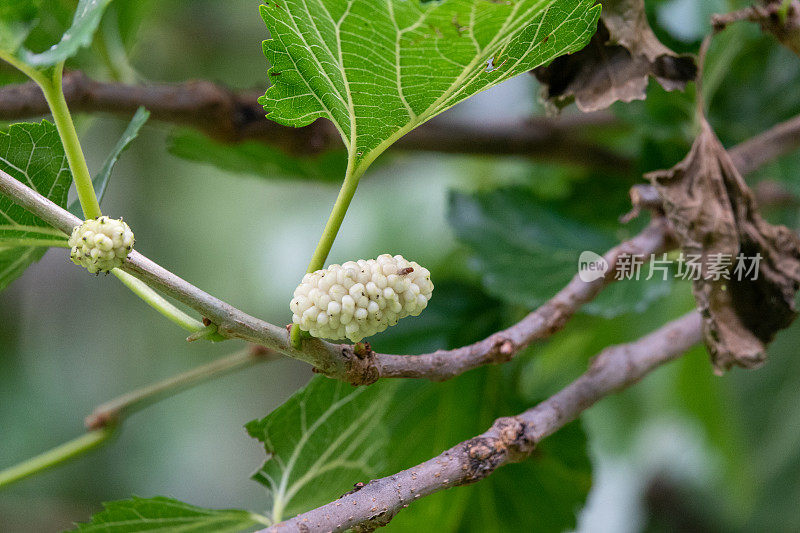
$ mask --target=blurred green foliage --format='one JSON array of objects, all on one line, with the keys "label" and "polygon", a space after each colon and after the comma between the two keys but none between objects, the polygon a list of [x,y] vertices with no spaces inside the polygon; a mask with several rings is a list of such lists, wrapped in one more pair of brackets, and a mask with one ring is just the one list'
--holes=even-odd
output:
[{"label": "blurred green foliage", "polygon": [[[529,462],[505,467],[484,482],[431,496],[399,515],[388,530],[419,530],[434,523],[441,531],[527,531],[526,521],[548,530],[670,531],[689,515],[699,531],[798,531],[800,490],[799,325],[779,334],[765,368],[715,377],[701,348],[660,370],[635,387],[598,404],[577,422],[547,440]],[[612,107],[622,126],[593,139],[632,157],[636,171],[611,173],[545,164],[527,159],[403,154],[365,176],[330,261],[400,252],[430,267],[436,288],[429,310],[372,339],[377,350],[407,354],[462,345],[513,323],[571,276],[577,257],[561,259],[558,250],[599,249],[634,233],[644,222],[621,228],[616,218],[628,209],[627,189],[646,171],[671,166],[685,155],[693,139],[693,89],[671,94],[653,83],[647,100]],[[288,302],[336,195],[338,161],[295,159],[266,147],[248,144],[231,151],[193,133],[150,124],[120,161],[103,207],[135,226],[141,251],[220,298],[277,324],[288,321]],[[65,252],[55,249],[0,295],[0,466],[9,465],[79,434],[82,417],[101,401],[227,353],[228,345],[185,345],[181,334],[110,279],[94,278],[67,265]],[[60,531],[100,510],[100,501],[161,494],[208,508],[238,507],[266,513],[270,499],[248,476],[264,459],[264,448],[241,428],[248,420],[263,419],[310,378],[307,366],[281,360],[220,380],[162,403],[128,421],[117,441],[92,455],[0,494],[0,531]],[[486,429],[495,417],[517,413],[567,384],[584,370],[590,357],[608,345],[632,340],[693,307],[688,284],[676,283],[651,306],[642,305],[645,293],[625,292],[616,317],[581,314],[553,338],[530,348],[510,364],[476,370],[445,383],[403,382],[391,400],[384,474],[408,467]],[[259,42],[265,37],[255,0],[181,2],[116,0],[105,17],[94,45],[67,62],[100,79],[175,81],[202,77],[240,88],[264,87],[267,73]],[[750,24],[738,24],[717,36],[707,61],[705,91],[710,120],[727,147],[800,113],[800,60]],[[678,52],[696,52],[710,13],[740,7],[744,2],[685,0],[647,1],[650,22],[661,40]],[[477,122],[503,119],[510,98],[534,98],[533,78],[525,75],[449,112],[449,119]],[[55,43],[72,18],[75,0],[39,0],[42,16],[25,45],[38,52]],[[97,171],[125,124],[120,120],[85,116],[79,123],[91,166]],[[747,177],[751,183],[770,180],[800,195],[800,154],[794,153]],[[769,219],[797,226],[799,210],[793,205],[765,211]],[[283,180],[241,180],[239,174],[280,174]],[[0,84],[22,79],[0,64]],[[332,493],[347,491],[356,479],[338,479]],[[220,167],[192,163],[201,153]],[[634,281],[613,288],[641,291]],[[523,285],[503,291],[511,278]]]},{"label": "blurred green foliage", "polygon": [[316,156],[298,157],[291,156],[279,148],[256,141],[246,141],[232,145],[215,141],[199,132],[189,129],[176,131],[170,138],[169,150],[171,154],[188,160],[211,164],[220,169],[233,173],[283,179],[303,179],[320,181],[335,184],[340,183],[347,165],[347,154],[342,150],[330,150]]},{"label": "blurred green foliage", "polygon": [[[558,210],[559,200],[545,204],[529,191],[517,188],[501,188],[491,192],[472,195],[452,194],[450,204],[450,222],[459,239],[472,250],[471,262],[480,273],[483,284],[488,292],[510,303],[534,308],[544,303],[568,283],[574,275],[578,256],[586,250],[602,255],[617,243],[613,234],[602,232],[602,220],[608,216],[599,209],[586,219]],[[605,290],[594,300],[583,307],[581,311],[611,318],[620,314],[633,312],[642,313],[656,300],[669,292],[672,278],[656,274],[648,281],[646,269],[643,278],[631,283],[616,283]],[[586,205],[585,198],[575,194],[569,196],[569,205]]]}]

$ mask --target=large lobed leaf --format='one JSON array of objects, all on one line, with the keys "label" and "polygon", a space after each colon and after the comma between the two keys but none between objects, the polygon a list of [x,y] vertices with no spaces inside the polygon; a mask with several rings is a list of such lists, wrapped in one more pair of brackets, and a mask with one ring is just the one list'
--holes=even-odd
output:
[{"label": "large lobed leaf", "polygon": [[147,499],[134,497],[132,499],[105,503],[105,510],[93,516],[89,523],[78,524],[74,531],[84,533],[137,533],[150,532],[173,533],[178,531],[197,533],[232,533],[247,530],[257,525],[268,525],[265,518],[246,511],[230,509],[224,510],[215,510],[196,507],[170,498],[156,497]]},{"label": "large lobed leaf", "polygon": [[382,150],[411,129],[467,98],[516,75],[583,47],[594,32],[601,7],[592,0],[521,0],[513,2],[488,2],[484,0],[450,0],[423,2],[416,0],[269,0],[260,9],[272,38],[264,42],[264,52],[271,64],[269,74],[272,85],[261,100],[270,119],[289,126],[304,126],[323,116],[331,120],[340,132],[353,160],[353,172],[363,171]]},{"label": "large lobed leaf", "polygon": [[263,419],[250,422],[246,427],[250,435],[264,443],[268,459],[253,478],[267,487],[272,500],[272,518],[276,522],[333,500],[351,488],[357,481],[366,481],[381,469],[387,438],[383,421],[392,399],[396,384],[392,382],[383,382],[359,388],[318,375],[307,386],[296,393],[280,407]]},{"label": "large lobed leaf", "polygon": [[[12,125],[7,132],[0,132],[0,169],[64,208],[68,193],[72,178],[58,133],[54,125],[46,121],[39,123],[23,123]],[[8,197],[0,195],[0,291],[15,279],[32,263],[41,258],[47,248],[43,246],[18,246],[16,242],[33,239],[45,242],[63,241],[65,237],[42,220],[16,204]]]}]

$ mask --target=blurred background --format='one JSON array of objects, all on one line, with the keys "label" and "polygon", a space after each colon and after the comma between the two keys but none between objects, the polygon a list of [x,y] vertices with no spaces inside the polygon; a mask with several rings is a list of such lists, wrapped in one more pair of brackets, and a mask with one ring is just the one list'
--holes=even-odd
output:
[{"label": "blurred background", "polygon": [[[530,159],[391,152],[364,177],[329,259],[329,264],[395,252],[429,267],[437,287],[429,310],[374,338],[374,348],[406,353],[464,344],[512,323],[555,292],[573,272],[577,251],[632,236],[646,221],[621,226],[616,219],[628,209],[627,189],[647,171],[671,166],[686,154],[693,138],[693,93],[669,93],[652,83],[647,101],[612,106],[618,124],[609,130],[590,131],[593,140],[632,159],[632,170],[615,173]],[[579,515],[577,531],[800,531],[800,357],[800,324],[779,334],[764,368],[715,376],[701,348],[591,409],[549,453],[589,453],[581,490],[591,491],[563,504]],[[0,467],[9,466],[83,433],[83,419],[95,406],[116,396],[231,353],[240,343],[185,343],[186,334],[157,315],[112,277],[93,277],[70,265],[65,250],[52,250],[0,295]],[[105,213],[123,217],[136,231],[138,250],[201,288],[251,314],[277,324],[289,322],[288,301],[305,268],[338,191],[337,176],[317,181],[271,167],[266,174],[242,174],[175,157],[167,150],[175,133],[168,125],[151,121],[119,162],[103,204]],[[0,532],[60,531],[98,511],[102,501],[164,494],[199,506],[263,510],[268,503],[264,489],[248,477],[264,462],[264,449],[243,430],[244,423],[269,413],[312,377],[308,365],[283,359],[256,366],[182,393],[132,416],[112,443],[62,467],[24,481],[0,493]],[[532,347],[506,367],[477,370],[445,384],[410,384],[428,395],[413,432],[419,441],[402,443],[420,460],[485,429],[495,416],[514,414],[563,387],[583,371],[590,357],[607,345],[633,340],[694,306],[687,282],[617,285],[549,341]],[[267,66],[259,45],[267,35],[255,0],[117,0],[104,21],[104,31],[129,50],[129,64],[114,55],[105,63],[95,47],[73,61],[93,77],[177,82],[204,78],[239,89],[264,89]],[[735,25],[715,39],[707,67],[710,120],[726,146],[731,146],[799,113],[800,60],[752,25]],[[504,494],[503,483],[528,471],[513,464],[482,484],[437,495],[398,516],[388,530],[419,530],[430,516],[445,531],[493,530],[497,514],[516,518],[502,530],[527,531],[536,520],[546,479],[529,476],[519,482],[522,494]],[[534,76],[521,76],[455,107],[442,119],[485,125],[511,123],[543,113]],[[695,53],[711,15],[742,5],[721,0],[647,0],[649,21],[662,41],[676,51]],[[115,117],[79,115],[78,124],[91,169],[97,170],[127,123]],[[800,153],[783,158],[747,178],[751,184],[763,182],[800,195]],[[36,38],[44,40],[68,23],[76,1],[48,0],[49,14]],[[797,228],[798,205],[791,201],[764,211],[769,220]],[[475,417],[456,399],[476,396],[490,403]],[[544,221],[555,221],[570,229],[563,245],[552,235]],[[502,287],[511,276],[521,287],[508,295]],[[435,419],[458,414],[459,421],[443,425]]]}]

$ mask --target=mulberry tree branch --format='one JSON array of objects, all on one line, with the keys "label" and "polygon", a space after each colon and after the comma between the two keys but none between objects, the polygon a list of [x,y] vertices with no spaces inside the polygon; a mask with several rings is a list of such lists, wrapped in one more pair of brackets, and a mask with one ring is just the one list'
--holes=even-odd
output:
[{"label": "mulberry tree branch", "polygon": [[[190,81],[178,84],[129,85],[94,81],[77,70],[64,75],[64,94],[71,110],[75,112],[95,112],[116,114],[128,117],[141,106],[147,107],[154,119],[194,128],[220,141],[231,142],[254,140],[277,146],[290,154],[311,155],[341,146],[341,138],[330,123],[321,120],[302,128],[285,127],[265,118],[264,110],[256,100],[264,91],[233,91],[223,86],[206,81]],[[521,155],[620,172],[630,170],[632,164],[628,158],[583,139],[582,132],[589,126],[608,126],[617,122],[611,114],[599,113],[553,119],[541,118],[500,126],[451,124],[437,119],[416,129],[398,141],[394,146],[401,150],[468,154]],[[40,89],[33,82],[0,87],[0,121],[18,120],[43,115],[49,112]]]},{"label": "mulberry tree branch", "polygon": [[387,524],[398,512],[420,498],[450,488],[482,480],[503,465],[524,460],[541,440],[552,434],[603,398],[637,382],[657,367],[679,357],[701,340],[701,318],[697,312],[691,312],[634,342],[605,348],[592,362],[588,371],[561,391],[539,405],[516,416],[497,419],[489,430],[478,436],[458,444],[432,459],[391,476],[371,481],[358,490],[347,494],[332,502],[261,531],[260,533],[317,532],[338,532],[353,528],[368,531]]},{"label": "mulberry tree branch", "polygon": [[[195,128],[216,139],[228,142],[256,140],[275,145],[293,154],[314,154],[339,146],[340,138],[333,127],[323,120],[301,128],[285,127],[265,118],[263,108],[256,102],[262,91],[235,91],[207,81],[190,81],[179,84],[130,85],[93,81],[77,70],[64,74],[63,89],[69,108],[76,112],[93,112],[117,114],[128,117],[141,106],[147,107],[154,119]],[[613,116],[605,112],[586,115],[565,116],[557,119],[537,118],[525,122],[499,126],[474,126],[446,123],[438,119],[424,124],[399,140],[396,145],[400,149],[452,153],[463,153],[531,156],[619,171],[629,169],[632,162],[616,154],[581,140],[580,133],[588,127],[608,127],[617,123]],[[795,117],[740,145],[731,154],[738,167],[739,163],[761,165],[800,146],[800,117]],[[0,87],[0,121],[14,121],[47,114],[49,110],[40,88],[32,82]],[[739,168],[744,175],[750,171],[745,168]]]},{"label": "mulberry tree branch", "polygon": [[[411,356],[368,353],[365,361],[350,367],[381,377],[408,377],[444,380],[485,364],[505,362],[531,343],[545,338],[560,330],[580,307],[595,298],[603,288],[614,280],[616,260],[623,254],[638,255],[646,257],[666,251],[674,247],[667,222],[657,213],[661,208],[661,198],[651,185],[635,185],[631,192],[634,205],[633,215],[638,214],[640,207],[655,211],[653,221],[642,233],[612,249],[604,256],[609,265],[605,277],[587,284],[575,276],[568,285],[547,302],[526,316],[522,321],[479,342],[452,350],[441,350],[433,353]],[[731,148],[729,153],[738,170],[744,175],[754,172],[769,162],[800,147],[800,116],[796,116]]]},{"label": "mulberry tree branch", "polygon": [[[591,300],[608,284],[614,281],[614,266],[623,253],[648,255],[666,249],[670,244],[665,218],[656,217],[651,225],[635,238],[612,249],[605,257],[611,267],[604,278],[587,284],[576,277],[551,300],[512,327],[497,333],[480,342],[458,349],[414,356],[379,354],[366,350],[356,350],[354,346],[329,343],[318,339],[305,340],[300,348],[293,347],[286,329],[256,318],[208,294],[137,252],[133,250],[121,268],[155,289],[191,307],[218,326],[217,332],[223,336],[243,339],[313,365],[318,372],[359,385],[370,384],[383,377],[408,377],[438,380],[447,379],[484,364],[507,361],[533,341],[547,337],[562,328],[573,314],[585,303]],[[0,192],[66,234],[81,222],[78,218],[0,170]]]},{"label": "mulberry tree branch", "polygon": [[716,32],[722,31],[730,24],[741,21],[748,21],[758,23],[764,32],[770,32],[782,44],[796,54],[800,55],[800,0],[761,0],[760,5],[752,5],[737,11],[714,15],[711,20],[712,26]]},{"label": "mulberry tree branch", "polygon": [[550,336],[564,327],[569,320],[582,306],[595,298],[606,286],[615,281],[617,262],[624,255],[633,255],[646,257],[669,250],[674,246],[666,220],[662,217],[654,217],[652,223],[637,236],[611,249],[604,257],[609,266],[604,276],[592,282],[585,282],[576,274],[568,284],[552,298],[514,325],[473,344],[450,350],[441,350],[427,354],[410,356],[400,355],[374,354],[375,364],[381,377],[422,377],[438,381],[451,378],[471,369],[487,364],[505,362],[533,342]]},{"label": "mulberry tree branch", "polygon": [[[217,332],[226,337],[240,338],[279,352],[290,357],[310,363],[324,373],[337,377],[347,375],[352,352],[351,347],[332,344],[316,339],[305,340],[302,350],[293,348],[288,341],[288,333],[286,329],[256,318],[205,292],[167,270],[134,250],[129,255],[121,269],[133,275],[151,287],[191,307],[218,326]],[[52,226],[69,235],[74,227],[82,223],[80,219],[0,169],[0,193],[12,198],[14,202],[36,215]]]},{"label": "mulberry tree branch", "polygon": [[[256,318],[212,296],[172,273],[134,250],[122,268],[157,290],[189,306],[218,326],[218,333],[224,336],[243,339],[266,347],[287,356],[312,364],[318,372],[359,385],[369,384],[382,377],[413,377],[440,380],[449,378],[480,365],[505,361],[532,342],[546,337],[559,329],[585,303],[591,300],[612,279],[610,275],[592,284],[583,284],[574,279],[549,302],[514,326],[475,344],[458,349],[414,356],[379,354],[366,350],[355,350],[354,346],[329,343],[318,339],[305,340],[299,349],[291,345],[286,329]],[[800,115],[730,149],[732,159],[743,174],[753,171],[774,158],[800,146]],[[0,170],[0,191],[67,235],[81,220]],[[624,251],[646,255],[663,250],[669,240],[665,223],[656,216],[653,223],[642,234],[610,251],[607,257],[611,266]]]},{"label": "mulberry tree branch", "polygon": [[769,163],[797,149],[800,145],[800,114],[771,128],[735,146],[728,151],[738,171],[744,175],[754,172]]}]

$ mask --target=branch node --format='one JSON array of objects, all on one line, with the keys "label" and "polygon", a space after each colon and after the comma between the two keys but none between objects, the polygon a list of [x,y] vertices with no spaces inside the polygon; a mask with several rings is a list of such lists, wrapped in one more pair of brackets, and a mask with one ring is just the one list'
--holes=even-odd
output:
[{"label": "branch node", "polygon": [[664,213],[662,200],[657,190],[651,185],[638,184],[631,187],[629,193],[632,205],[632,210],[618,218],[621,224],[626,224],[635,219],[641,214],[642,209],[650,210],[653,215],[662,216]]},{"label": "branch node", "polygon": [[[485,355],[486,362],[496,364],[500,364],[508,362],[512,359],[514,354],[520,349],[512,340],[502,337],[495,340],[490,350]],[[455,374],[447,377],[454,377]]]},{"label": "branch node", "polygon": [[96,410],[85,418],[84,423],[86,428],[91,431],[105,428],[113,426],[120,420],[117,413],[112,411]]},{"label": "branch node", "polygon": [[500,343],[498,347],[498,351],[499,355],[503,356],[504,362],[510,360],[512,355],[515,353],[515,346],[513,342],[509,340],[505,340]]},{"label": "branch node", "polygon": [[377,367],[375,355],[368,342],[342,346],[342,355],[345,361],[345,368],[344,379],[349,382],[354,386],[365,385],[369,385],[376,382],[380,377],[380,373]]},{"label": "branch node", "polygon": [[525,433],[525,425],[515,417],[504,417],[496,420],[488,434],[497,436],[479,436],[464,442],[464,455],[467,461],[461,468],[465,472],[463,480],[459,484],[466,484],[481,480],[493,472],[497,467],[508,462],[517,462],[529,455],[534,448],[534,444],[527,439]]}]

